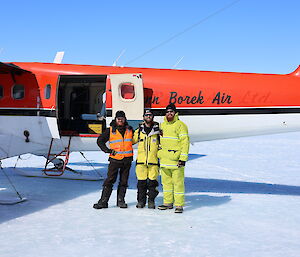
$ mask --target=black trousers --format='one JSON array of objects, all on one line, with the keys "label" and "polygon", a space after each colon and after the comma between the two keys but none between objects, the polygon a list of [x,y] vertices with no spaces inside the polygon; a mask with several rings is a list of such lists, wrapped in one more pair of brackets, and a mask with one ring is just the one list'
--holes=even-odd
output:
[{"label": "black trousers", "polygon": [[107,177],[103,184],[103,187],[110,187],[112,188],[114,183],[116,182],[118,174],[120,174],[120,179],[118,187],[128,188],[128,182],[129,172],[131,167],[132,161],[133,160],[125,158],[122,160],[116,160],[118,161],[112,160],[111,159],[108,168]]}]

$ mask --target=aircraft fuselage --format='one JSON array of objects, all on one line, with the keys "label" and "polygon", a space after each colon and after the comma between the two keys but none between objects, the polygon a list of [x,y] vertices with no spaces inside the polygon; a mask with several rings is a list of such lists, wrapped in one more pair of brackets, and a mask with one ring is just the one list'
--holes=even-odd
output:
[{"label": "aircraft fuselage", "polygon": [[[70,135],[72,138],[71,151],[98,150],[96,143],[96,138],[110,122],[115,112],[119,109],[124,109],[129,119],[133,124],[142,119],[143,108],[151,108],[156,116],[156,120],[162,122],[166,105],[173,102],[177,107],[180,117],[188,126],[192,142],[256,135],[296,131],[300,130],[300,68],[288,75],[222,72],[117,67],[63,64],[41,63],[1,63],[0,68],[0,137],[2,144],[0,151],[0,159],[27,152],[42,154],[48,150],[51,138],[57,139],[57,149],[64,145]],[[24,131],[29,131],[29,142],[25,141]]]}]

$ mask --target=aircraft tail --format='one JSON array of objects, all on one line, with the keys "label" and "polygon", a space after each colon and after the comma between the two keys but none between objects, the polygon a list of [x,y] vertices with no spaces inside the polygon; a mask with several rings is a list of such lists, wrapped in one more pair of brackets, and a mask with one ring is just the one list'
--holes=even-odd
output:
[{"label": "aircraft tail", "polygon": [[300,65],[299,65],[296,70],[289,74],[289,75],[293,75],[294,76],[300,77]]}]

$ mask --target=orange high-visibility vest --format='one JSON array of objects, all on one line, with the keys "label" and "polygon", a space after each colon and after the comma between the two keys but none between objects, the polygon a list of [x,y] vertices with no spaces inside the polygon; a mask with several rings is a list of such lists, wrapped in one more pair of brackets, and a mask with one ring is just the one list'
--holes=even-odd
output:
[{"label": "orange high-visibility vest", "polygon": [[110,127],[110,136],[109,140],[110,148],[116,151],[118,153],[114,156],[110,154],[110,157],[119,160],[123,159],[125,157],[131,157],[133,156],[133,152],[132,143],[133,134],[132,130],[126,129],[125,133],[123,138],[120,132],[116,129],[115,133],[112,131],[112,127]]}]

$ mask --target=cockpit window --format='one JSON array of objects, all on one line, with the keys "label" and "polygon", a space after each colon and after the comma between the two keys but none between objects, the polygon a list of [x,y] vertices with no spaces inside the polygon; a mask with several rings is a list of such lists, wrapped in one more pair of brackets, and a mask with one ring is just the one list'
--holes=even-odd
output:
[{"label": "cockpit window", "polygon": [[120,89],[121,97],[124,99],[134,99],[135,97],[135,93],[134,84],[129,82],[125,82],[127,83],[123,83],[120,85]]},{"label": "cockpit window", "polygon": [[25,90],[23,85],[19,84],[15,84],[13,87],[12,94],[13,98],[19,100],[24,98],[25,94]]},{"label": "cockpit window", "polygon": [[45,89],[45,97],[46,99],[50,99],[51,95],[51,86],[52,85],[48,84],[46,85],[44,91]]}]

